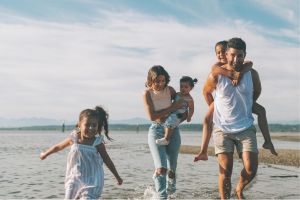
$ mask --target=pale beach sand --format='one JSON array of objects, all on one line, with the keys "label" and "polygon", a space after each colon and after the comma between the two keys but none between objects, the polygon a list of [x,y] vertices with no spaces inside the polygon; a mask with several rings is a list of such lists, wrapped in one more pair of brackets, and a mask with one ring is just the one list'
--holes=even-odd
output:
[{"label": "pale beach sand", "polygon": [[[300,167],[300,150],[294,149],[295,150],[287,149],[276,149],[278,156],[275,156],[271,154],[269,150],[264,149],[260,148],[262,149],[259,149],[259,163],[272,164]],[[294,142],[300,142],[300,135],[283,134],[281,135],[273,135],[272,138],[273,140],[290,141]],[[200,150],[200,146],[186,145],[181,145],[181,147],[180,152],[184,154],[198,154],[199,150]],[[211,156],[215,156],[214,153],[214,148],[209,146],[208,151],[208,155]],[[238,157],[236,153],[235,154],[236,159]],[[299,147],[300,147],[300,143],[299,143]]]}]

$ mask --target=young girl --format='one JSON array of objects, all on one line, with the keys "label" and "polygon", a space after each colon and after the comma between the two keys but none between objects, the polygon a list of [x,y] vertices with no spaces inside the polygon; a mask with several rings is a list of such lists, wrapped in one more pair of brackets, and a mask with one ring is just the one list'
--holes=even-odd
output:
[{"label": "young girl", "polygon": [[[175,90],[168,85],[170,77],[166,70],[161,66],[157,65],[152,67],[151,67],[148,73],[146,85],[147,88],[143,94],[144,106],[147,114],[152,122],[151,126],[149,127],[148,138],[148,144],[154,162],[155,170],[153,177],[155,185],[155,189],[161,199],[167,199],[168,193],[174,193],[176,190],[176,175],[177,161],[181,140],[180,133],[178,127],[174,128],[170,142],[168,146],[157,145],[155,140],[164,136],[164,126],[163,124],[166,118],[173,112],[182,107],[184,102],[182,100],[172,103],[175,98],[176,94]],[[184,116],[182,120],[185,120]]]},{"label": "young girl", "polygon": [[101,133],[103,128],[106,137],[110,140],[112,139],[108,135],[108,115],[102,107],[97,107],[94,109],[87,109],[82,111],[79,116],[79,121],[77,125],[79,131],[73,131],[65,140],[43,152],[40,155],[40,159],[43,160],[53,153],[60,151],[71,145],[71,148],[67,160],[67,165],[65,181],[65,199],[98,199],[101,195],[104,182],[104,174],[102,166],[104,162],[116,178],[119,185],[121,185],[123,181],[119,175],[112,161],[107,153]]},{"label": "young girl", "polygon": [[168,145],[172,134],[173,129],[179,125],[182,121],[183,114],[187,112],[187,122],[190,122],[194,112],[194,102],[192,97],[189,92],[193,89],[194,85],[197,81],[197,79],[192,79],[191,77],[187,76],[183,76],[180,80],[180,91],[176,95],[175,101],[179,101],[177,100],[182,99],[187,103],[184,106],[173,113],[167,118],[164,124],[166,128],[165,129],[165,133],[164,138],[159,139],[155,140],[158,145]]},{"label": "young girl", "polygon": [[[215,51],[218,62],[212,68],[212,74],[228,76],[232,81],[232,85],[237,85],[243,74],[248,71],[252,69],[252,65],[253,65],[251,61],[245,61],[243,68],[240,72],[233,72],[220,67],[228,62],[225,55],[227,45],[227,41],[219,41],[215,46]],[[209,99],[205,99],[209,106],[209,109],[206,115],[203,123],[203,127],[202,140],[201,149],[197,156],[195,156],[194,161],[203,160],[207,160],[208,158],[207,152],[208,146],[212,131],[212,121],[214,109],[213,97]],[[273,155],[278,155],[272,143],[269,131],[268,126],[266,115],[264,107],[257,103],[258,102],[253,102],[252,112],[258,115],[258,123],[265,141],[262,148],[269,149]]]}]

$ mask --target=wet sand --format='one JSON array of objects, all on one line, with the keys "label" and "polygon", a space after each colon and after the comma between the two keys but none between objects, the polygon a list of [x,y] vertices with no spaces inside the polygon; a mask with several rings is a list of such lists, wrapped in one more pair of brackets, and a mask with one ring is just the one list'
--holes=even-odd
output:
[{"label": "wet sand", "polygon": [[300,135],[273,135],[272,138],[274,140],[288,141],[295,142],[300,142]]},{"label": "wet sand", "polygon": [[[292,150],[280,149],[276,149],[278,156],[275,156],[271,154],[269,150],[263,149],[259,149],[259,161],[260,163],[271,164],[281,165],[290,166],[300,167],[300,150]],[[196,146],[182,145],[180,149],[180,153],[187,154],[193,154],[195,155],[199,153],[200,147]],[[208,155],[210,156],[214,156],[214,149],[213,147],[209,147],[208,151]],[[239,158],[235,152],[235,158]]]}]

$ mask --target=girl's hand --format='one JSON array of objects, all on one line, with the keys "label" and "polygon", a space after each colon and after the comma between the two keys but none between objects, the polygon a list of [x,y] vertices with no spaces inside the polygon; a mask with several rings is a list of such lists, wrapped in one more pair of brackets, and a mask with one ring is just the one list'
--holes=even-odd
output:
[{"label": "girl's hand", "polygon": [[239,82],[238,80],[233,80],[231,81],[233,85],[233,86],[237,86]]},{"label": "girl's hand", "polygon": [[234,71],[233,74],[233,79],[240,80],[241,76],[241,73],[239,72]]},{"label": "girl's hand", "polygon": [[41,152],[39,157],[40,157],[41,160],[43,160],[47,157],[45,153],[43,152]]},{"label": "girl's hand", "polygon": [[190,122],[191,121],[191,117],[187,117],[187,122]]},{"label": "girl's hand", "polygon": [[123,179],[119,177],[120,178],[117,178],[118,183],[116,184],[121,185],[122,185],[123,181]]}]

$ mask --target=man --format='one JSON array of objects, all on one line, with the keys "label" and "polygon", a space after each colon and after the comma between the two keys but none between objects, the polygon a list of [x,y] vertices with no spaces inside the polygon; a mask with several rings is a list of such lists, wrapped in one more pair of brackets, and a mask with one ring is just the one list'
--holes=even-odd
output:
[{"label": "man", "polygon": [[[206,100],[210,105],[214,100],[214,112],[213,116],[214,128],[213,138],[214,136],[215,154],[217,155],[219,166],[219,191],[221,199],[229,199],[231,190],[231,178],[233,166],[233,157],[234,147],[235,145],[241,159],[242,158],[244,167],[241,172],[239,182],[235,190],[238,198],[243,200],[243,189],[256,175],[258,164],[258,154],[256,136],[256,131],[253,125],[252,109],[253,101],[256,101],[260,94],[261,90],[261,86],[258,74],[253,68],[250,72],[245,73],[237,86],[233,86],[231,80],[225,76],[210,74],[204,87],[204,95]],[[246,44],[241,38],[233,38],[228,41],[226,53],[227,63],[223,67],[229,70],[238,72],[241,70],[246,54]],[[215,99],[213,99],[212,92],[215,91]]]}]

